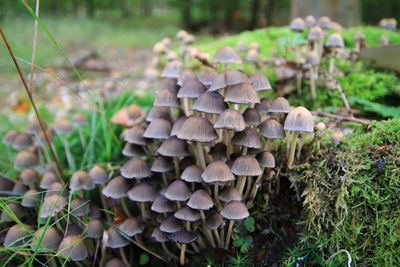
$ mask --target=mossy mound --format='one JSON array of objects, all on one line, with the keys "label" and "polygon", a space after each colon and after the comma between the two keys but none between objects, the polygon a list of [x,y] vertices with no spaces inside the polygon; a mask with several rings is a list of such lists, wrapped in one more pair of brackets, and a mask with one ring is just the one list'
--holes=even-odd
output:
[{"label": "mossy mound", "polygon": [[[317,263],[326,266],[345,266],[348,260],[344,250],[348,252],[357,266],[399,266],[400,262],[400,167],[400,119],[371,123],[366,133],[355,133],[345,138],[339,147],[331,147],[312,159],[311,163],[306,165],[291,176],[291,181],[303,189],[302,198],[305,209],[304,217],[301,222],[304,227],[299,244],[289,252],[288,265],[292,264],[297,258],[304,257],[306,267]],[[329,257],[339,251],[334,257]]]}]

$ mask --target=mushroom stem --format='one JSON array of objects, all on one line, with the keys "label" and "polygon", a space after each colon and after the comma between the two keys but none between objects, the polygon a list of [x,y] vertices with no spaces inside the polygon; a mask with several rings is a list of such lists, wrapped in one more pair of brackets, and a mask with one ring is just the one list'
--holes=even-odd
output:
[{"label": "mushroom stem", "polygon": [[162,244],[162,247],[166,254],[172,258],[176,260],[178,260],[178,257],[171,252],[168,248],[164,242],[160,244]]},{"label": "mushroom stem", "polygon": [[176,204],[178,211],[181,207],[181,205],[180,201],[177,201]]},{"label": "mushroom stem", "polygon": [[183,266],[185,263],[185,253],[187,244],[182,244],[180,254],[180,264]]},{"label": "mushroom stem", "polygon": [[[105,196],[100,192],[102,192],[104,188],[104,184],[100,185],[100,191],[99,189],[101,201],[103,209],[107,209],[108,207],[107,202]],[[110,221],[110,216],[108,212],[105,212],[107,219],[107,221]]]},{"label": "mushroom stem", "polygon": [[246,183],[246,178],[248,177],[244,176],[239,176],[238,181],[236,187],[236,188],[239,192],[242,195],[244,188],[244,187]]},{"label": "mushroom stem", "polygon": [[123,262],[128,266],[130,265],[125,253],[124,248],[122,247],[118,250],[120,250],[120,254]]},{"label": "mushroom stem", "polygon": [[269,138],[268,138],[265,143],[264,146],[264,151],[270,151],[272,145],[273,139]]},{"label": "mushroom stem", "polygon": [[296,156],[297,160],[300,160],[301,156],[301,151],[304,144],[303,140],[304,139],[300,137],[299,139],[297,151]]},{"label": "mushroom stem", "polygon": [[226,156],[229,161],[230,157],[230,156],[232,152],[232,147],[230,143],[230,132],[227,128],[225,131],[224,129],[224,134],[226,149]]},{"label": "mushroom stem", "polygon": [[229,245],[232,232],[234,223],[234,220],[230,220],[227,232],[225,244],[224,248],[227,249],[229,248]]},{"label": "mushroom stem", "polygon": [[243,147],[242,150],[242,155],[246,155],[248,151],[248,148],[247,147]]},{"label": "mushroom stem", "polygon": [[329,60],[329,67],[328,71],[330,74],[334,74],[333,73],[335,69],[335,51],[334,49],[330,55]]},{"label": "mushroom stem", "polygon": [[173,157],[174,168],[175,168],[176,179],[179,179],[180,175],[179,160],[177,157]]},{"label": "mushroom stem", "polygon": [[71,153],[69,144],[66,138],[65,137],[61,137],[65,151],[66,156],[69,168],[72,170],[70,171],[75,171],[75,163],[74,161]]},{"label": "mushroom stem", "polygon": [[145,219],[147,218],[147,214],[145,204],[145,202],[140,202],[139,204],[141,212],[142,218]]},{"label": "mushroom stem", "polygon": [[351,117],[353,117],[353,114],[350,106],[347,99],[341,86],[338,81],[337,84],[337,89],[348,112]]},{"label": "mushroom stem", "polygon": [[186,97],[182,99],[182,107],[186,116],[190,116],[189,105],[188,97],[187,99]]},{"label": "mushroom stem", "polygon": [[296,75],[296,84],[297,94],[300,95],[301,95],[301,90],[302,80],[302,76],[303,76],[301,71],[297,71],[299,72]]},{"label": "mushroom stem", "polygon": [[162,177],[164,185],[167,186],[168,186],[168,180],[166,174],[167,173],[162,173]]},{"label": "mushroom stem", "polygon": [[200,165],[203,169],[204,171],[206,168],[206,164],[203,152],[201,143],[200,142],[196,142],[196,144],[198,155]]},{"label": "mushroom stem", "polygon": [[253,184],[252,188],[248,197],[247,204],[246,206],[249,208],[251,207],[254,200],[256,196],[258,190],[258,186],[257,185],[261,182],[263,175],[264,172],[258,176],[256,180]]},{"label": "mushroom stem", "polygon": [[249,176],[246,181],[246,188],[245,195],[244,193],[243,199],[247,199],[250,193],[252,186],[253,177]]},{"label": "mushroom stem", "polygon": [[206,236],[208,240],[212,246],[213,247],[215,248],[216,247],[215,242],[211,233],[207,226],[206,221],[205,215],[203,210],[199,210],[200,212],[201,217],[203,225],[203,228]]},{"label": "mushroom stem", "polygon": [[222,208],[222,206],[219,199],[219,186],[216,182],[216,184],[214,184],[214,196],[216,205],[218,210],[220,211]]},{"label": "mushroom stem", "polygon": [[125,198],[122,198],[121,200],[121,204],[122,208],[127,216],[129,217],[133,217],[128,208],[127,205]]},{"label": "mushroom stem", "polygon": [[214,232],[213,233],[217,242],[218,246],[218,247],[222,247],[224,245],[222,245],[220,236],[218,231],[216,229],[212,231]]},{"label": "mushroom stem", "polygon": [[291,137],[290,145],[290,149],[288,161],[288,168],[291,169],[294,159],[296,147],[296,145],[298,137],[299,132],[294,132]]},{"label": "mushroom stem", "polygon": [[310,84],[311,96],[314,101],[316,98],[316,92],[315,77],[315,73],[314,68],[311,64],[310,69]]}]

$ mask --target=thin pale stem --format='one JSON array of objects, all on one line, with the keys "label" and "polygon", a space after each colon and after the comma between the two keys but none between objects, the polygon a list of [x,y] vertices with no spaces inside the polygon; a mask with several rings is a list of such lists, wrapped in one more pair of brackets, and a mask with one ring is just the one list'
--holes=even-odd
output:
[{"label": "thin pale stem", "polygon": [[198,152],[199,162],[201,166],[203,169],[204,171],[206,168],[206,164],[203,151],[202,146],[200,142],[196,142],[197,152]]},{"label": "thin pale stem", "polygon": [[187,244],[182,244],[180,254],[180,264],[183,266],[185,263],[185,253]]},{"label": "thin pale stem", "polygon": [[174,167],[175,169],[176,179],[179,179],[180,178],[180,174],[179,159],[177,157],[173,157]]},{"label": "thin pale stem", "polygon": [[233,220],[230,220],[227,232],[225,244],[224,248],[227,249],[229,248],[229,245],[230,241],[233,228],[234,222]]},{"label": "thin pale stem", "polygon": [[296,145],[298,137],[299,132],[294,132],[291,137],[290,148],[289,156],[288,161],[288,168],[291,169],[294,159],[296,149]]}]

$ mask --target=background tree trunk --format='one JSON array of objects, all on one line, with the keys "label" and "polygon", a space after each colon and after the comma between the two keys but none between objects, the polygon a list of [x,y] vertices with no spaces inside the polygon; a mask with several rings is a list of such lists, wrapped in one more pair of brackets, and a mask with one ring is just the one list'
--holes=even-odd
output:
[{"label": "background tree trunk", "polygon": [[249,27],[249,29],[255,29],[257,27],[258,23],[258,17],[260,5],[260,1],[258,0],[254,0],[252,1],[251,10],[251,17]]}]

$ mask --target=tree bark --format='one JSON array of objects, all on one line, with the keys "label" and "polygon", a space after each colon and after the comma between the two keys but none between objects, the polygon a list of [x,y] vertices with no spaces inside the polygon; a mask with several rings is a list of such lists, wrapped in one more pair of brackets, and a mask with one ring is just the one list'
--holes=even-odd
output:
[{"label": "tree bark", "polygon": [[260,5],[260,1],[258,0],[254,0],[252,1],[251,10],[251,18],[250,22],[249,29],[255,29],[257,27],[258,21],[258,12]]},{"label": "tree bark", "polygon": [[265,18],[268,26],[273,25],[273,13],[276,3],[276,1],[274,0],[267,0],[267,3],[265,13]]}]

